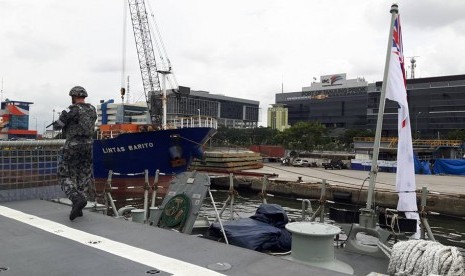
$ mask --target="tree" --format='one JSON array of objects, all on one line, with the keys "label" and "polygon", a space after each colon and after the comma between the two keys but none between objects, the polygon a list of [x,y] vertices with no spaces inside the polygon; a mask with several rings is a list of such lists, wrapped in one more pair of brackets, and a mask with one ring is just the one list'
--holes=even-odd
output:
[{"label": "tree", "polygon": [[339,142],[344,148],[348,149],[353,142],[354,137],[373,137],[375,136],[375,132],[371,130],[367,129],[368,130],[354,129],[348,129],[342,135],[338,137]]},{"label": "tree", "polygon": [[276,137],[276,140],[288,149],[295,150],[305,150],[309,151],[313,150],[319,146],[325,145],[330,142],[329,138],[327,136],[328,131],[325,126],[317,122],[298,122],[289,128],[285,130]]},{"label": "tree", "polygon": [[449,132],[448,131],[447,137],[448,139],[453,140],[458,140],[465,141],[465,129],[460,129],[462,130],[455,129],[457,130],[453,130]]},{"label": "tree", "polygon": [[245,129],[238,129],[230,128],[222,126],[217,129],[217,133],[212,140],[212,144],[216,146],[241,146],[246,147],[252,145],[273,145],[277,144],[275,137],[279,135],[279,131],[266,127],[261,127]]}]

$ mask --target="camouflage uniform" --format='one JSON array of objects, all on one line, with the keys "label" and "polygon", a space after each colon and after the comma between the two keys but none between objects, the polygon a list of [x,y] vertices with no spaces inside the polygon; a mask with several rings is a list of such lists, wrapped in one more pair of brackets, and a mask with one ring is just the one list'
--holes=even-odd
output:
[{"label": "camouflage uniform", "polygon": [[81,196],[86,198],[87,191],[92,180],[92,141],[94,130],[94,125],[97,117],[95,108],[91,105],[87,103],[72,104],[67,110],[62,111],[60,116],[55,125],[55,128],[62,128],[66,141],[63,150],[62,160],[59,165],[58,172],[59,183],[62,189],[71,200],[77,196]]}]

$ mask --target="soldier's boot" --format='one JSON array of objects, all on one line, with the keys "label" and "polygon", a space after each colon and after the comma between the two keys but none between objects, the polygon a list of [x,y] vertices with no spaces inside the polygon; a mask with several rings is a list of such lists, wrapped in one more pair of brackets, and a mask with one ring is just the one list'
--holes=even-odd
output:
[{"label": "soldier's boot", "polygon": [[84,204],[79,210],[78,215],[78,217],[82,217],[83,215],[83,210],[87,205],[87,200],[85,196],[81,196],[85,203]]},{"label": "soldier's boot", "polygon": [[69,218],[71,221],[75,219],[76,217],[81,216],[83,215],[82,210],[87,204],[87,202],[85,198],[81,195],[75,195],[71,197],[72,205],[72,209],[70,213]]}]

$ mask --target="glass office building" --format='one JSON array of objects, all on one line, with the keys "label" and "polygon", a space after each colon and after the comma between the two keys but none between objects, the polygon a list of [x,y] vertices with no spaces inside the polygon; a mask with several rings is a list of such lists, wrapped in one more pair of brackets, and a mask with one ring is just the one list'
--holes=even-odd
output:
[{"label": "glass office building", "polygon": [[201,115],[216,118],[218,125],[236,128],[242,128],[257,127],[259,119],[259,101],[255,101],[216,94],[212,94],[206,91],[190,90],[190,94],[186,97],[177,97],[168,90],[168,98],[167,109],[168,121],[177,117]]},{"label": "glass office building", "polygon": [[[413,138],[428,139],[445,139],[447,134],[452,130],[465,129],[465,75],[454,75],[452,76],[445,76],[424,78],[410,79],[407,80],[407,97],[409,105],[410,119]],[[368,128],[375,129],[378,111],[380,93],[383,82],[377,82],[369,85],[368,90],[367,121]],[[386,101],[385,113],[383,123],[383,136],[397,136],[397,103],[387,100]]]},{"label": "glass office building", "polygon": [[302,91],[276,94],[276,104],[285,105],[288,109],[288,116],[289,124],[292,125],[300,121],[317,121],[329,128],[366,129],[367,82],[363,78],[351,79],[346,79],[346,74],[335,74],[320,77],[320,82],[314,82],[308,87],[303,87]]},{"label": "glass office building", "polygon": [[[360,78],[346,81],[345,74],[336,74],[321,77],[320,82],[313,82],[310,87],[304,87],[302,91],[276,94],[276,103],[288,107],[289,124],[294,124],[299,121],[317,121],[329,128],[360,129],[368,129],[375,130],[378,112],[380,92],[383,82],[368,83]],[[452,130],[465,129],[465,75],[454,75],[412,79],[407,79],[407,94],[413,138],[430,139],[445,139],[447,134]],[[398,106],[396,102],[386,100],[382,137],[397,137],[397,112]]]},{"label": "glass office building", "polygon": [[[259,119],[259,102],[250,100],[209,93],[205,91],[199,91],[191,90],[189,95],[177,96],[172,93],[169,89],[167,92],[167,121],[168,123],[182,117],[201,116],[211,117],[217,120],[218,125],[236,128],[240,128],[257,127]],[[107,102],[103,102],[97,106],[98,121],[98,125],[105,124],[115,124],[128,123],[145,124],[149,122],[148,111],[146,103],[142,102],[132,104],[122,103],[115,103],[112,99]]]}]

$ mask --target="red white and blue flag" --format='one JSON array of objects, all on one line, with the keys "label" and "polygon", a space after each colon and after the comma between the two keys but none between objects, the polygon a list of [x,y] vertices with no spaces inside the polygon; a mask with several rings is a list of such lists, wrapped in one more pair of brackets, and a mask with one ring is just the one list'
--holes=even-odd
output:
[{"label": "red white and blue flag", "polygon": [[404,66],[404,62],[400,16],[396,15],[393,26],[393,33],[391,53],[389,64],[388,75],[386,86],[386,98],[395,101],[399,104],[398,115],[398,140],[397,161],[396,190],[399,195],[399,199],[397,209],[400,211],[407,211],[406,216],[409,218],[418,218],[416,199],[416,190],[414,166],[414,161],[409,110],[407,99],[406,82],[406,78]]}]

